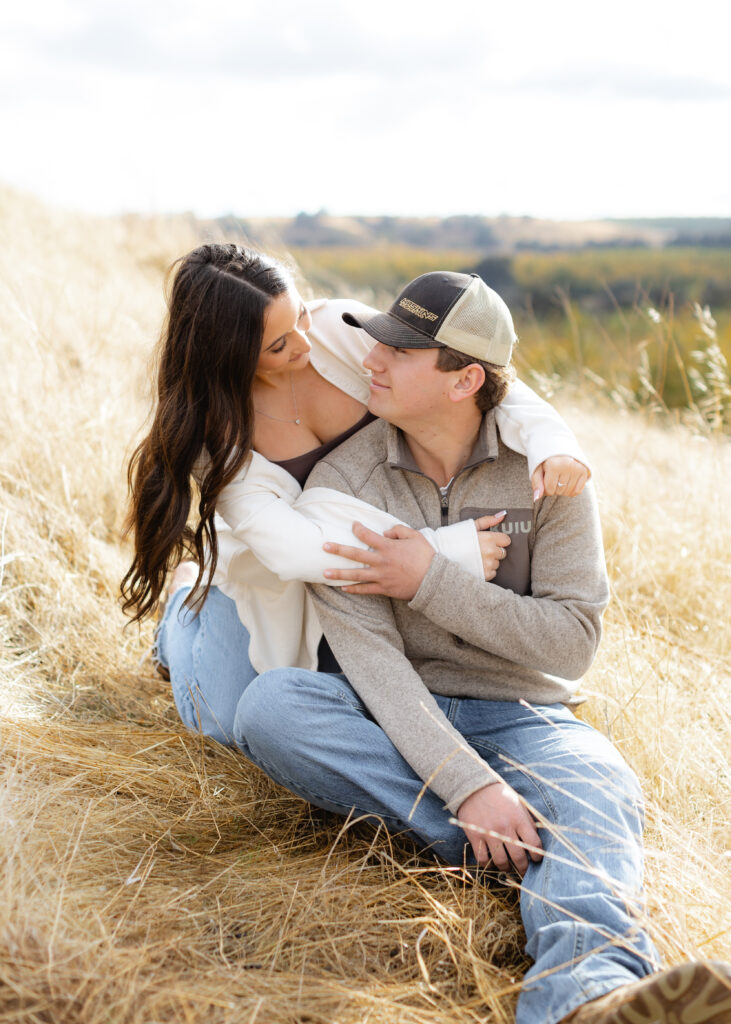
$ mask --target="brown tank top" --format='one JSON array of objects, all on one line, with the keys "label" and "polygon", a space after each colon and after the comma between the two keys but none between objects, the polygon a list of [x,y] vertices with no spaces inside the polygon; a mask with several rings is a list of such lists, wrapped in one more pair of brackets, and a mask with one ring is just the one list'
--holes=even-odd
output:
[{"label": "brown tank top", "polygon": [[324,444],[308,452],[293,458],[281,461],[269,460],[289,472],[303,488],[312,469],[323,457],[358,431],[377,418],[371,413],[367,411],[362,419],[347,430]]}]

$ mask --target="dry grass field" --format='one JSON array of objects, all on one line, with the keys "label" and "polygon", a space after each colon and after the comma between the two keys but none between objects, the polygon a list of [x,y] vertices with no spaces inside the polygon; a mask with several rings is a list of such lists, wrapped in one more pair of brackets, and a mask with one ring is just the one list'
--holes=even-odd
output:
[{"label": "dry grass field", "polygon": [[[514,892],[499,896],[416,855],[408,842],[315,811],[273,785],[234,753],[181,731],[166,685],[152,673],[148,656],[151,628],[123,630],[116,592],[129,556],[119,539],[125,500],[124,463],[148,409],[149,354],[162,317],[162,268],[196,241],[176,223],[96,220],[63,214],[6,190],[0,192],[0,351],[3,399],[0,408],[0,739],[1,757],[0,1022],[23,1024],[295,1024],[466,1024],[511,1022],[517,986],[526,965]],[[594,459],[613,591],[601,653],[585,682],[584,716],[613,739],[639,774],[647,797],[647,901],[653,934],[667,960],[731,956],[728,756],[731,448],[726,440],[560,391],[556,398]]]}]

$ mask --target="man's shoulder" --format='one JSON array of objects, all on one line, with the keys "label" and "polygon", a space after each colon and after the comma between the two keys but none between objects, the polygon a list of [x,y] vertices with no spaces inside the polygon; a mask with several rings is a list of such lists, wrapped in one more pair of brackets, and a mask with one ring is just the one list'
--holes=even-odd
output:
[{"label": "man's shoulder", "polygon": [[321,459],[314,468],[307,482],[307,487],[321,486],[327,481],[327,486],[332,486],[332,469],[347,482],[356,495],[376,469],[387,461],[387,440],[389,424],[382,420],[376,420],[363,428]]},{"label": "man's shoulder", "polygon": [[525,454],[516,451],[504,442],[499,426],[496,423],[496,430],[498,462],[504,470],[510,467],[510,469],[516,472],[528,474],[528,460]]}]

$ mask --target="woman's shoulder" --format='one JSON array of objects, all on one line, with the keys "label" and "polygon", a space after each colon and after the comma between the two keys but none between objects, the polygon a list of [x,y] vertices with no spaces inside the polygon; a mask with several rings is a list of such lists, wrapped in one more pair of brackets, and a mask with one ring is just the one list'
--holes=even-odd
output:
[{"label": "woman's shoulder", "polygon": [[339,298],[319,298],[307,301],[306,306],[313,318],[313,322],[328,319],[334,319],[342,322],[342,312],[352,312],[362,314],[374,314],[379,311],[358,300]]},{"label": "woman's shoulder", "polygon": [[365,331],[345,323],[341,316],[346,311],[365,316],[377,312],[361,302],[344,299],[324,299],[308,307],[312,315],[312,325],[307,334],[313,346],[312,363],[318,371],[337,387],[364,403],[368,397],[368,377],[362,366],[363,360],[372,347],[374,341]]},{"label": "woman's shoulder", "polygon": [[357,300],[335,298],[337,299],[320,299],[307,304],[312,320],[312,326],[310,330],[310,337],[331,351],[341,351],[346,348],[357,352],[370,349],[372,341],[364,331],[346,323],[342,317],[346,312],[365,317],[373,316],[378,311]]}]

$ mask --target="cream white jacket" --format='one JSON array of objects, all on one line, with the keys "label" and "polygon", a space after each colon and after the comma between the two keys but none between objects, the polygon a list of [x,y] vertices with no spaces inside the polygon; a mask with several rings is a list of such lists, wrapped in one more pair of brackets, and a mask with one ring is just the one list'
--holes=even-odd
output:
[{"label": "cream white jacket", "polygon": [[[312,488],[304,492],[290,474],[254,451],[246,465],[220,495],[217,504],[216,528],[219,541],[219,559],[213,583],[236,602],[238,614],[251,636],[249,652],[251,663],[260,672],[276,667],[293,666],[315,669],[322,632],[304,582],[339,584],[322,576],[325,568],[352,567],[352,562],[323,552],[325,540],[363,547],[351,533],[354,519],[381,533],[401,521],[349,495],[325,488]],[[366,405],[369,397],[368,376],[361,362],[374,343],[366,333],[343,323],[342,312],[372,313],[368,306],[348,300],[318,300],[308,304],[313,322],[308,336],[312,344],[311,361],[316,370],[339,389]],[[587,463],[575,437],[555,410],[520,381],[516,381],[495,413],[504,444],[527,457],[530,471],[551,455],[568,455]],[[436,550],[481,579],[483,572],[475,525],[469,521],[423,532]]]}]

